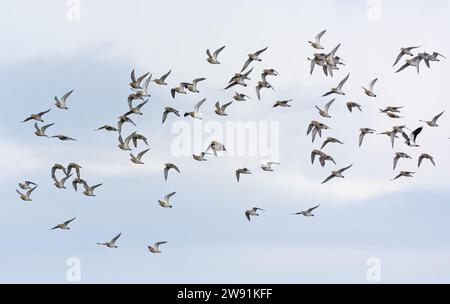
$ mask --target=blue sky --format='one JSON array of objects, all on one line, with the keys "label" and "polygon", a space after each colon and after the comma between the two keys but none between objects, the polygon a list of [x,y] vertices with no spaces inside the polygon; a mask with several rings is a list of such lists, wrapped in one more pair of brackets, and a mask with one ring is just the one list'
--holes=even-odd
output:
[{"label": "blue sky", "polygon": [[[430,70],[423,66],[419,77],[412,69],[395,75],[391,66],[401,46],[419,45],[428,52],[437,51],[449,56],[448,27],[449,2],[435,0],[431,6],[418,1],[380,1],[380,21],[367,19],[366,1],[324,1],[317,3],[303,1],[263,2],[257,6],[251,3],[198,1],[165,3],[142,1],[112,4],[108,1],[82,1],[80,22],[67,22],[65,2],[52,1],[18,1],[0,4],[0,39],[5,42],[0,50],[0,95],[4,116],[0,123],[2,157],[0,177],[2,248],[0,255],[0,282],[49,282],[66,283],[67,258],[78,257],[81,262],[81,283],[102,282],[194,283],[311,282],[366,282],[367,258],[376,256],[381,261],[381,282],[450,282],[449,233],[449,121],[445,113],[436,129],[425,128],[417,150],[398,143],[393,151],[387,137],[375,135],[366,138],[363,147],[357,147],[358,129],[365,126],[384,132],[396,124],[405,123],[412,128],[419,126],[419,119],[429,119],[446,108],[448,59],[434,64]],[[172,155],[171,145],[176,135],[170,131],[177,119],[172,117],[162,126],[161,117],[164,106],[172,106],[184,113],[203,97],[208,98],[202,108],[206,121],[279,122],[279,166],[270,174],[258,169],[262,157],[224,156],[199,163],[188,157]],[[137,130],[150,138],[150,150],[141,167],[131,164],[127,153],[118,149],[116,134],[93,132],[95,128],[107,123],[112,124],[127,108],[129,73],[134,67],[138,74],[149,71],[158,77],[172,68],[167,87],[150,86],[151,97],[142,117],[136,117]],[[230,77],[240,68],[247,53],[269,46],[256,67],[248,88],[239,90],[255,98],[254,84],[263,68],[275,68],[282,75],[272,80],[276,92],[264,91],[262,100],[230,105],[227,119],[213,114],[214,101],[228,102],[234,91],[221,90]],[[307,125],[314,118],[332,127],[326,134],[340,138],[346,144],[327,147],[327,152],[336,159],[339,168],[354,162],[345,179],[319,185],[334,167],[328,164],[324,169],[309,163],[310,152],[321,145],[305,136]],[[315,51],[306,43],[323,29],[328,29],[322,41],[327,50],[342,42],[339,53],[348,64],[333,78],[326,78],[318,72],[310,77],[308,57]],[[66,164],[72,161],[82,164],[82,175],[91,183],[104,183],[96,191],[97,197],[89,198],[70,189],[62,191],[55,188],[50,177],[51,166],[57,162]],[[78,138],[77,142],[61,142],[35,137],[33,123],[19,124],[28,114],[52,108],[45,121],[55,123],[48,133],[61,133]],[[313,105],[322,106],[327,101],[318,97],[341,80],[349,71],[351,75],[346,87],[347,96],[337,98],[331,109],[333,118],[326,120],[319,117]],[[204,76],[209,79],[199,85],[201,93],[171,98],[168,90],[178,82]],[[409,152],[415,160],[402,162],[399,168],[418,172],[414,178],[393,182],[392,159],[395,151]],[[39,183],[31,203],[22,202],[14,192],[18,182],[27,179]],[[377,113],[385,105],[404,105],[404,119],[393,121]],[[53,97],[71,89],[75,90],[68,103],[68,112],[54,108]],[[223,46],[221,65],[213,66],[206,62],[205,50]],[[380,79],[376,86],[380,97],[368,99],[360,87],[376,77]],[[164,181],[162,169],[165,162],[175,162],[183,172]],[[242,213],[254,205],[268,210],[249,224]],[[289,214],[317,204],[321,204],[314,218],[293,217]],[[437,168],[426,163],[417,171],[416,159],[424,151],[436,158]],[[171,210],[161,209],[156,201],[171,191],[176,191]],[[99,247],[96,242],[109,240],[119,232],[123,233],[116,250]],[[145,246],[160,240],[168,241],[160,255],[151,255]],[[70,231],[48,231],[50,227],[76,216]],[[344,103],[351,100],[363,104],[364,113],[348,113]],[[254,173],[235,183],[234,169],[248,166]],[[291,99],[292,108],[274,110],[271,106],[276,99]],[[135,130],[127,125],[125,135]]]}]

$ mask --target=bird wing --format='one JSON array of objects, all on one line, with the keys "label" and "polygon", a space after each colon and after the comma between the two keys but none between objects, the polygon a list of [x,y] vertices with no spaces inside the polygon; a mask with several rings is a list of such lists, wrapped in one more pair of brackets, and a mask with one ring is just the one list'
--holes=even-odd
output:
[{"label": "bird wing", "polygon": [[134,69],[133,69],[130,76],[131,77],[131,81],[134,83],[136,83],[135,73]]},{"label": "bird wing", "polygon": [[198,112],[201,105],[205,102],[206,98],[205,98],[201,100],[194,106],[194,111],[197,112]]},{"label": "bird wing", "polygon": [[167,243],[167,241],[159,241],[161,242],[156,242],[154,245],[155,249],[158,249],[160,245]]},{"label": "bird wing", "polygon": [[339,170],[337,171],[341,173],[342,173],[352,167],[353,164],[352,164],[348,166]]},{"label": "bird wing", "polygon": [[102,183],[95,185],[89,188],[92,190],[92,191],[98,187],[102,185]]},{"label": "bird wing", "polygon": [[243,72],[249,65],[252,61],[251,57],[250,59],[249,57],[244,64],[240,72]]},{"label": "bird wing", "polygon": [[112,239],[110,243],[114,244],[120,237],[121,235],[121,233],[120,233]]},{"label": "bird wing", "polygon": [[441,112],[441,113],[435,116],[432,120],[433,123],[436,123],[439,118],[443,115],[444,111]]},{"label": "bird wing", "polygon": [[197,78],[195,79],[194,79],[192,84],[194,85],[192,86],[196,86],[198,82],[205,80],[207,79],[205,78]]},{"label": "bird wing", "polygon": [[307,134],[308,136],[310,132],[311,132],[314,127],[315,126],[311,123],[310,123],[307,130]]},{"label": "bird wing", "polygon": [[359,136],[359,146],[361,146],[362,145],[365,134],[364,132],[361,132]]},{"label": "bird wing", "polygon": [[46,129],[54,125],[54,123],[52,123],[47,125],[46,125],[42,127],[41,126],[41,130],[45,132]]},{"label": "bird wing", "polygon": [[221,107],[222,111],[226,111],[225,110],[228,106],[232,104],[232,102],[228,102],[228,103],[222,105]]},{"label": "bird wing", "polygon": [[411,65],[408,63],[406,63],[398,69],[395,73],[397,73],[403,70],[409,66]]},{"label": "bird wing", "polygon": [[393,166],[393,170],[395,170],[397,163],[400,157],[399,156],[395,156],[397,157],[394,157]]},{"label": "bird wing", "polygon": [[240,174],[240,173],[241,172],[239,168],[237,171],[236,169],[236,173],[235,171],[237,181],[239,182]]},{"label": "bird wing", "polygon": [[321,184],[323,184],[327,182],[333,178],[334,178],[334,175],[332,174],[326,178]]},{"label": "bird wing", "polygon": [[370,91],[373,91],[373,87],[376,82],[377,82],[378,78],[376,78],[370,82],[369,87]]},{"label": "bird wing", "polygon": [[177,192],[173,192],[168,194],[163,198],[167,201],[169,200],[171,196],[172,196]]},{"label": "bird wing", "polygon": [[339,44],[333,49],[332,50],[332,51],[326,55],[327,58],[331,56],[332,57],[334,57],[341,44]]},{"label": "bird wing", "polygon": [[37,114],[39,116],[41,116],[51,111],[51,109],[46,110],[48,111],[44,111]]},{"label": "bird wing", "polygon": [[418,128],[412,132],[411,137],[412,138],[414,145],[416,140],[416,139],[419,134],[420,134],[423,129],[423,127],[420,127]]},{"label": "bird wing", "polygon": [[316,35],[315,39],[317,43],[321,43],[320,42],[321,37],[325,34],[326,30],[323,30],[323,31]]},{"label": "bird wing", "polygon": [[308,209],[307,208],[307,213],[310,213],[311,212],[320,206],[320,205],[321,204],[317,205]]},{"label": "bird wing", "polygon": [[66,100],[71,94],[72,94],[73,90],[70,90],[70,91],[63,95],[61,99],[61,101],[64,105]]},{"label": "bird wing", "polygon": [[248,209],[246,212],[245,210],[245,215],[249,222],[250,220],[250,215]]},{"label": "bird wing", "polygon": [[268,47],[266,47],[254,53],[256,56],[260,55],[262,53],[267,50]]},{"label": "bird wing", "polygon": [[170,69],[167,73],[162,76],[161,76],[160,80],[165,81],[166,78],[170,75],[171,71]]},{"label": "bird wing", "polygon": [[143,151],[139,153],[138,152],[137,158],[140,160],[142,156],[150,150],[151,149],[147,149]]},{"label": "bird wing", "polygon": [[342,80],[341,81],[338,85],[338,88],[341,89],[342,89],[343,86],[348,79],[350,75],[350,73]]},{"label": "bird wing", "polygon": [[163,112],[162,123],[164,123],[166,119],[169,112],[169,111],[166,110]]},{"label": "bird wing", "polygon": [[333,103],[335,100],[336,99],[332,99],[332,100],[328,102],[325,106],[325,110],[327,113],[330,107]]},{"label": "bird wing", "polygon": [[261,87],[262,86],[258,85],[256,87],[256,94],[259,101],[260,99],[260,93]]},{"label": "bird wing", "polygon": [[418,159],[418,166],[419,168],[424,157],[423,155],[420,155]]},{"label": "bird wing", "polygon": [[331,91],[328,92],[321,96],[324,97],[325,97],[334,93]]},{"label": "bird wing", "polygon": [[66,226],[76,219],[76,217],[73,218],[69,220],[64,222],[63,225]]},{"label": "bird wing", "polygon": [[402,52],[400,52],[395,61],[393,65],[394,66],[398,63],[403,56],[405,54]]},{"label": "bird wing", "polygon": [[167,180],[168,174],[168,172],[170,168],[166,166],[163,171],[164,171],[164,176],[165,180]]},{"label": "bird wing", "polygon": [[313,72],[315,67],[316,61],[315,57],[314,59],[311,60],[310,67],[310,74],[311,76]]},{"label": "bird wing", "polygon": [[215,51],[214,50],[213,57],[215,59],[217,59],[218,54],[226,47],[224,46],[222,46],[222,47],[218,49]]},{"label": "bird wing", "polygon": [[213,56],[211,54],[209,48],[208,50],[207,48],[206,53],[209,58],[213,58]]}]

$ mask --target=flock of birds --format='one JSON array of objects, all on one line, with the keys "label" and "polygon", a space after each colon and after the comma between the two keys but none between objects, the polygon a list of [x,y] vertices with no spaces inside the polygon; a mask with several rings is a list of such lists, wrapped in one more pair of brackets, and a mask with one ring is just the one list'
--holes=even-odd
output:
[{"label": "flock of birds", "polygon": [[[128,108],[125,113],[119,117],[116,125],[103,125],[95,130],[118,133],[118,148],[129,153],[131,163],[143,165],[143,157],[149,151],[147,137],[135,131],[125,136],[123,129],[124,124],[137,126],[132,119],[133,115],[144,115],[141,111],[150,98],[149,87],[151,82],[160,86],[167,86],[166,80],[171,75],[171,69],[159,78],[152,79],[152,74],[146,73],[137,78],[133,69],[129,85],[131,90],[127,98]],[[94,197],[94,191],[103,184],[99,183],[92,186],[81,176],[82,166],[73,162],[67,165],[55,164],[51,169],[51,176],[57,189],[66,189],[65,183],[72,178],[72,186],[75,191],[82,185],[84,195]],[[335,72],[345,65],[344,60],[337,55],[340,43],[328,53],[315,53],[310,59],[310,75],[314,72],[315,66],[320,66],[326,76],[333,77]],[[444,56],[436,52],[431,54],[424,52],[413,55],[412,51],[420,47],[403,47],[392,66],[396,66],[404,56],[412,56],[395,72],[400,72],[411,66],[416,68],[418,73],[422,59],[430,69],[430,62],[439,62]],[[268,48],[266,47],[248,55],[240,71],[234,74],[223,89],[248,87],[247,81],[254,68],[251,63],[262,61],[261,56]],[[393,148],[398,135],[404,138],[406,146],[419,147],[416,141],[424,127],[420,126],[412,130],[405,125],[398,125],[387,131],[378,134],[389,136]],[[74,138],[60,134],[50,136],[45,133],[55,124],[38,125],[44,122],[43,118],[51,109],[28,116],[23,122],[35,121],[35,136],[56,138],[62,141],[74,141]],[[314,149],[311,153],[312,165],[317,157],[321,166],[325,167],[327,161],[337,165],[332,156],[323,151],[328,144],[345,144],[335,137],[327,137],[321,145],[320,149]],[[199,87],[206,78],[198,77],[189,82],[181,82],[169,90],[173,99],[179,94],[200,93]],[[259,101],[263,89],[274,89],[268,78],[280,75],[274,68],[263,69],[255,89],[256,96]],[[207,161],[207,155],[216,155],[220,152],[227,152],[224,144],[214,140],[199,155],[193,154],[194,161]],[[214,113],[220,116],[227,116],[226,109],[236,101],[246,101],[252,97],[236,91],[233,97],[234,101],[222,104],[216,101]],[[330,129],[325,123],[314,120],[308,125],[307,135],[311,134],[313,143],[326,130]],[[38,185],[30,180],[18,184],[25,193],[15,189],[23,201],[31,201],[31,195]],[[343,88],[351,76],[349,72],[337,85],[324,93],[322,97],[346,95]],[[208,48],[206,61],[213,65],[221,64],[219,56],[226,46],[223,46],[212,52]],[[193,111],[184,113],[183,117],[190,117],[194,119],[203,119],[200,109],[207,98],[203,98],[195,104]],[[399,115],[403,106],[388,106],[379,111],[393,119],[403,118]],[[331,119],[330,110],[336,99],[334,98],[326,103],[323,107],[315,106],[321,118]],[[344,173],[354,165],[350,164],[340,169],[331,171],[330,175],[323,180],[322,185],[335,178],[344,178]],[[67,102],[74,90],[70,90],[60,98],[55,97],[55,106],[61,110],[68,110]],[[369,97],[376,98],[375,87],[378,77],[369,82],[368,88],[363,86],[364,93]],[[172,107],[165,107],[161,117],[163,125],[170,114],[180,117],[180,111]],[[314,41],[309,41],[310,46],[317,50],[324,50],[321,41],[326,29],[317,35]],[[167,182],[170,171],[182,172],[174,163],[166,163],[163,167],[164,178]],[[157,202],[163,208],[173,208],[170,199],[177,193],[173,191]],[[363,145],[364,137],[377,132],[372,128],[365,127],[360,129],[359,146]],[[258,211],[265,211],[257,206],[244,211],[244,213],[249,222],[253,216],[259,216]],[[406,152],[395,152],[393,166],[394,171],[400,159],[412,159]],[[121,237],[121,232],[109,241],[96,243],[111,248],[117,248],[116,242]],[[435,166],[434,157],[427,153],[422,153],[418,158],[418,168],[424,160],[428,160]],[[314,216],[313,211],[321,205],[317,205],[306,210],[291,214],[309,217]],[[253,174],[248,168],[238,168],[235,172],[237,182],[241,180],[241,175]],[[445,112],[441,112],[429,121],[420,121],[431,127],[438,127],[437,121]],[[51,228],[51,230],[59,229],[68,230],[75,217]],[[151,253],[160,253],[159,246],[168,242],[161,241],[147,247]],[[263,171],[274,171],[273,166],[281,164],[277,162],[268,162],[260,166]],[[291,99],[276,101],[272,107],[290,107]],[[415,172],[401,170],[392,180],[404,177],[412,177]],[[347,109],[352,112],[355,108],[362,112],[362,106],[354,102],[346,102]],[[143,150],[139,145],[146,145]],[[412,131],[409,135],[405,130]]]}]

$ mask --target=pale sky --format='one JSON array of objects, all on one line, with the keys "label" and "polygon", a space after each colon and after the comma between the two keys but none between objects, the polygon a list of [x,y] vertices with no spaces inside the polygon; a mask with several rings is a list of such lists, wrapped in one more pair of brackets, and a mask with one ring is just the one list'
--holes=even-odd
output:
[{"label": "pale sky", "polygon": [[[414,129],[443,110],[447,111],[447,83],[448,59],[432,63],[430,70],[422,63],[420,76],[411,68],[395,75],[392,65],[401,47],[420,45],[420,51],[437,52],[450,56],[449,27],[449,1],[381,1],[373,3],[364,1],[261,1],[257,3],[237,1],[171,1],[81,1],[80,21],[68,22],[66,1],[40,1],[0,2],[0,95],[4,115],[0,123],[1,147],[0,174],[2,249],[0,253],[0,282],[47,282],[66,283],[67,259],[74,256],[81,261],[81,283],[120,282],[164,283],[264,283],[345,282],[367,283],[368,258],[377,257],[381,264],[381,282],[450,282],[449,170],[450,120],[446,111],[439,121],[440,128],[425,127],[418,140],[420,148],[408,148],[399,138],[393,150],[386,135],[368,135],[360,149],[358,145],[359,128],[369,127],[381,132],[403,123]],[[170,116],[163,126],[160,121],[164,107],[172,106],[184,113],[203,97],[208,99],[202,107],[203,123],[248,122],[279,123],[279,165],[274,172],[264,172],[258,167],[263,159],[257,156],[220,156],[199,164],[189,156],[175,156],[171,148],[176,135],[171,131],[178,120],[194,125],[192,119]],[[117,149],[117,134],[92,131],[103,124],[114,124],[118,116],[126,112],[130,70],[134,69],[138,75],[148,71],[159,77],[172,68],[167,87],[150,84],[150,98],[142,117],[132,117],[138,127],[126,126],[125,135],[137,130],[149,138],[151,151],[143,157],[143,167],[130,163],[128,153]],[[269,46],[255,65],[248,87],[238,90],[252,97],[252,102],[231,104],[226,118],[213,114],[215,101],[228,102],[236,90],[222,90],[232,75],[240,70],[247,54]],[[49,172],[54,163],[67,164],[74,161],[82,165],[82,175],[90,184],[103,183],[92,199],[72,190],[55,189]],[[338,54],[348,63],[330,79],[318,69],[310,76],[308,58],[315,52],[307,42],[323,29],[328,29],[321,42],[328,51],[341,42]],[[53,108],[44,121],[56,124],[47,130],[49,134],[61,133],[79,139],[75,142],[63,142],[35,137],[33,123],[19,123],[30,114]],[[320,118],[314,105],[322,107],[330,99],[318,97],[337,84],[348,72],[352,73],[344,88],[347,95],[337,97],[331,109],[332,119]],[[326,135],[340,138],[345,145],[330,145],[325,149],[338,163],[324,168],[310,162],[310,152],[319,147]],[[256,99],[254,88],[263,68],[275,68],[281,75],[270,79],[276,91],[262,91],[261,102]],[[199,85],[200,93],[171,98],[170,87],[198,77],[208,78]],[[22,202],[15,193],[18,181],[31,180],[39,184],[30,202]],[[331,127],[314,145],[306,134],[307,125],[315,118]],[[53,98],[73,89],[68,112],[55,108]],[[393,120],[379,113],[379,109],[389,105],[402,106],[402,119]],[[320,184],[331,171],[353,163],[345,178]],[[215,49],[226,46],[219,58],[220,66],[206,63],[206,48]],[[181,170],[164,181],[162,169],[165,162],[175,162]],[[175,190],[172,210],[159,208],[157,200]],[[393,157],[396,151],[408,152],[414,160],[400,160],[397,172],[392,170]],[[379,97],[371,99],[361,90],[374,78],[379,78],[375,88]],[[243,213],[254,205],[267,210],[249,223]],[[70,231],[49,231],[50,227],[76,216]],[[434,156],[437,167],[426,162],[417,170],[417,157],[423,152]],[[95,245],[110,239],[122,231],[117,250]],[[314,218],[295,217],[290,214],[317,205]],[[157,241],[168,241],[157,256],[148,252],[146,246]],[[389,181],[400,170],[418,171],[414,178]],[[245,166],[254,172],[237,183],[233,171]],[[363,105],[363,112],[349,113],[344,105],[349,100]],[[293,99],[291,108],[271,108],[278,99]],[[371,19],[370,9],[379,10],[379,18]]]}]

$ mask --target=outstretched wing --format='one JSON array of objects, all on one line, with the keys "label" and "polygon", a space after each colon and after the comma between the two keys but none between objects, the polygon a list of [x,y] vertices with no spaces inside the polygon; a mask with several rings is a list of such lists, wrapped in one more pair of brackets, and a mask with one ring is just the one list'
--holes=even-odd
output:
[{"label": "outstretched wing", "polygon": [[66,226],[76,219],[76,217],[73,218],[63,223],[64,226]]},{"label": "outstretched wing", "polygon": [[373,87],[376,82],[377,82],[378,78],[377,78],[373,80],[372,80],[369,85],[370,92],[371,91],[373,91]]},{"label": "outstretched wing", "polygon": [[350,75],[350,73],[342,80],[341,81],[338,86],[339,89],[342,89],[343,86],[348,79]]},{"label": "outstretched wing", "polygon": [[165,81],[166,78],[170,75],[171,71],[170,69],[169,71],[160,78],[160,80]]},{"label": "outstretched wing", "polygon": [[112,243],[114,244],[120,237],[121,235],[121,233],[120,233],[112,239],[111,242]]},{"label": "outstretched wing", "polygon": [[307,210],[308,213],[312,212],[314,210],[320,206],[320,205],[321,204],[317,205],[308,209]]},{"label": "outstretched wing", "polygon": [[339,170],[338,172],[342,173],[352,167],[353,164],[352,164],[348,166]]},{"label": "outstretched wing", "polygon": [[206,98],[205,98],[201,100],[194,106],[195,113],[196,112],[198,112],[201,105],[205,102]]},{"label": "outstretched wing", "polygon": [[222,46],[222,47],[218,49],[213,53],[213,56],[216,60],[218,55],[225,47],[226,46]]}]

